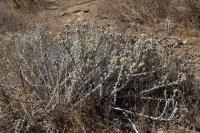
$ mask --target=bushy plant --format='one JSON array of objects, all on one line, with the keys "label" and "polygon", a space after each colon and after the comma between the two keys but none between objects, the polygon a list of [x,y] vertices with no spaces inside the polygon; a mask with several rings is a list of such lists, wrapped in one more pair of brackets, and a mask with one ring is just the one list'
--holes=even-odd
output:
[{"label": "bushy plant", "polygon": [[[121,126],[125,126],[127,130],[139,131],[139,125],[138,121],[141,117],[152,121],[146,123],[152,125],[153,123],[158,125],[163,122],[169,123],[174,122],[179,122],[184,115],[182,107],[183,101],[182,93],[184,84],[187,80],[187,75],[183,70],[184,63],[177,64],[171,48],[163,47],[171,30],[168,23],[165,32],[157,37],[153,38],[143,35],[134,40],[132,36],[131,29],[124,34],[114,32],[102,26],[96,25],[92,26],[86,24],[82,25],[78,25],[75,30],[71,29],[69,25],[65,26],[64,31],[60,33],[57,37],[52,39],[43,25],[38,25],[35,30],[25,35],[19,34],[14,35],[11,45],[11,53],[7,52],[7,56],[1,59],[1,71],[0,94],[0,121],[1,119],[0,128],[3,132],[65,132],[81,132],[98,131],[98,129],[104,130],[111,126],[114,129],[121,129]],[[142,111],[146,108],[145,112]]]}]

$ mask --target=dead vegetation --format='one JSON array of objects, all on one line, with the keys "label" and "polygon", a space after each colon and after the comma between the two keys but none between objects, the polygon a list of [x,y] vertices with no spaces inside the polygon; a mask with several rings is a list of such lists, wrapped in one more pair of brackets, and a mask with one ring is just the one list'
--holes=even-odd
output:
[{"label": "dead vegetation", "polygon": [[[193,104],[199,100],[193,101],[187,100],[188,96],[195,97],[192,86],[191,79],[187,70],[188,62],[187,58],[174,56],[173,51],[174,47],[163,47],[172,31],[171,25],[168,21],[163,33],[155,38],[148,37],[143,35],[134,39],[131,34],[132,30],[130,29],[124,34],[115,33],[108,29],[94,24],[94,26],[84,25],[78,25],[76,30],[70,29],[70,25],[66,25],[64,30],[54,41],[48,37],[48,33],[43,25],[38,25],[35,30],[24,35],[18,34],[14,35],[10,50],[5,50],[6,55],[1,61],[1,73],[2,77],[0,82],[1,88],[1,122],[0,129],[4,132],[82,132],[99,131],[112,132],[116,130],[121,132],[128,131],[136,132],[157,131],[164,125],[167,124],[167,128],[178,126],[192,130],[197,130],[198,124],[196,120],[191,123],[184,125],[186,121],[190,121],[190,113],[187,112],[188,108],[193,110]],[[158,47],[162,51],[162,55],[158,51]],[[196,110],[199,107],[195,106]]]},{"label": "dead vegetation", "polygon": [[5,33],[3,32],[15,31],[19,31],[21,29],[26,29],[25,25],[26,25],[22,18],[20,20],[19,14],[18,16],[16,12],[15,14],[12,10],[7,10],[7,8],[5,4],[1,3],[0,4],[0,16],[1,14],[0,21],[0,34]]},{"label": "dead vegetation", "polygon": [[109,17],[113,17],[119,19],[121,19],[121,21],[126,21],[135,23],[146,24],[156,24],[163,20],[167,18],[178,23],[179,24],[183,24],[183,25],[192,27],[199,28],[200,24],[200,15],[199,17],[200,9],[200,4],[199,0],[108,0],[102,0],[104,1],[99,1],[100,6],[99,7],[99,14],[103,14]]},{"label": "dead vegetation", "polygon": [[[0,27],[1,33],[8,32],[13,32],[12,39],[1,49],[0,68],[0,132],[4,133],[11,132],[125,132],[200,132],[199,95],[199,78],[193,75],[190,70],[191,66],[196,63],[196,57],[192,56],[190,52],[186,53],[177,54],[178,51],[188,43],[179,38],[172,38],[178,24],[190,28],[199,28],[199,19],[200,6],[198,0],[133,0],[105,0],[97,1],[99,18],[117,20],[131,26],[124,27],[117,32],[101,24],[98,20],[93,23],[82,23],[64,26],[64,30],[53,35],[48,31],[46,26],[39,24],[32,30],[33,25],[29,18],[34,18],[30,14],[38,15],[34,11],[39,8],[43,10],[46,5],[40,0],[33,1],[18,1],[19,7],[11,6],[11,1],[4,2],[5,6],[0,5],[0,14],[2,14],[0,20]],[[155,34],[147,34],[138,35],[137,31],[142,26],[146,27],[149,26],[155,27],[160,31]],[[35,2],[35,6],[31,7],[27,2]],[[27,11],[27,17],[24,17],[23,11]],[[149,30],[146,29],[146,34]]]},{"label": "dead vegetation", "polygon": [[32,11],[32,12],[37,10],[39,9],[43,9],[45,7],[46,1],[47,0],[8,0],[4,1],[6,4],[15,9],[23,9],[27,11]]}]

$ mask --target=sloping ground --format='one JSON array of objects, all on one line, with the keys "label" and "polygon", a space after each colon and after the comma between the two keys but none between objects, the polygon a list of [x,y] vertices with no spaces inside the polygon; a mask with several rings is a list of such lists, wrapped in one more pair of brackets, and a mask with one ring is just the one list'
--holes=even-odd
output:
[{"label": "sloping ground", "polygon": [[[49,7],[49,9],[45,11],[40,13],[40,17],[44,18],[46,17],[47,24],[52,31],[53,32],[58,32],[62,30],[64,25],[66,24],[70,24],[75,25],[79,23],[88,22],[98,22],[107,26],[108,26],[113,29],[122,29],[122,27],[128,28],[130,26],[129,22],[125,22],[118,19],[114,17],[105,16],[105,14],[106,13],[102,14],[98,10],[103,8],[98,7],[103,5],[100,4],[101,0],[70,0],[65,1],[61,0],[60,1],[56,1],[54,6]],[[177,40],[181,40],[185,41],[183,45],[179,48],[180,47],[176,48],[177,55],[181,56],[188,52],[190,59],[191,57],[190,71],[195,75],[197,80],[200,80],[200,34],[199,30],[194,29],[186,28],[183,26],[179,26],[175,25],[175,31],[171,37],[171,41]],[[162,23],[159,24],[151,27],[146,25],[132,25],[137,29],[135,34],[136,36],[142,34],[150,35],[153,36],[154,34],[158,34],[162,29]],[[185,130],[181,126],[180,129],[172,129],[168,132],[185,132]],[[164,130],[161,129],[159,132],[164,133]],[[190,131],[188,128],[188,132],[196,132],[194,131]]]},{"label": "sloping ground", "polygon": [[[108,12],[107,17],[104,12],[98,10],[109,10],[99,6],[104,6],[104,4],[102,0],[69,0],[62,1],[64,0],[57,0],[59,1],[55,1],[56,9],[49,6],[49,10],[45,11],[44,11],[43,15],[48,16],[47,19],[48,24],[53,31],[56,30],[60,31],[63,27],[64,25],[69,23],[71,24],[75,24],[83,22],[92,22],[90,21],[96,22],[96,21],[104,24],[114,29],[119,29],[123,27],[129,27],[130,23],[122,20],[120,20],[116,17],[110,17]],[[176,39],[185,40],[187,43],[183,46],[177,50],[180,55],[183,53],[188,52],[193,58],[194,63],[191,68],[193,73],[198,76],[200,73],[200,36],[199,31],[194,29],[186,28],[183,26],[177,26],[176,24],[175,33],[171,36],[173,40],[175,37]],[[137,29],[135,35],[145,34],[150,35],[158,34],[158,32],[162,29],[161,24],[162,26],[162,21],[160,24],[151,27],[146,25],[138,25],[133,23],[130,25],[134,24],[134,25]]]},{"label": "sloping ground", "polygon": [[48,10],[42,11],[44,12],[39,13],[39,17],[44,18],[45,18],[48,24],[50,29],[60,31],[63,27],[64,25],[69,24],[73,24],[75,25],[82,22],[88,21],[98,21],[101,23],[103,22],[108,24],[113,23],[113,20],[111,20],[104,18],[99,14],[98,13],[98,8],[99,0],[81,0],[65,1],[61,1],[63,0],[55,2],[53,6],[48,7]]},{"label": "sloping ground", "polygon": [[[134,35],[135,36],[142,34],[152,35],[157,34],[162,30],[162,22],[158,23],[157,25],[153,25],[149,26],[144,24],[140,24],[133,22],[129,22],[118,17],[117,18],[118,12],[110,12],[112,4],[110,5],[104,5],[109,3],[102,0],[47,0],[46,9],[40,11],[33,15],[27,15],[25,16],[28,21],[32,26],[27,26],[25,23],[20,25],[26,25],[26,27],[34,27],[38,23],[45,23],[49,29],[53,34],[57,33],[63,30],[64,25],[69,24],[72,26],[78,25],[77,24],[86,22],[89,23],[99,23],[109,27],[113,29],[126,29],[130,26],[136,28]],[[192,66],[192,71],[197,77],[200,73],[200,37],[199,30],[188,28],[183,27],[185,26],[175,25],[175,33],[171,36],[172,40],[177,39],[184,40],[188,42],[184,45],[176,50],[181,54],[187,52],[193,57],[193,61],[195,62]],[[9,31],[5,37],[2,36],[0,40],[4,42],[9,39],[10,33]],[[24,22],[23,18],[20,15],[20,19]],[[17,22],[15,19],[13,23]],[[15,29],[14,27],[11,29]]]},{"label": "sloping ground", "polygon": [[[122,29],[122,27],[128,28],[130,25],[136,28],[136,30],[133,36],[139,36],[142,34],[153,36],[154,34],[158,34],[162,29],[162,22],[155,26],[141,25],[134,24],[134,26],[128,22],[122,21],[114,17],[110,17],[105,15],[100,13],[99,11],[101,4],[101,0],[49,0],[49,4],[46,9],[40,12],[33,16],[33,25],[37,23],[45,23],[53,35],[56,33],[61,31],[66,24],[70,24],[70,25],[74,26],[80,23],[86,23],[84,22],[91,23],[99,23],[110,27],[115,30]],[[177,55],[182,55],[187,52],[190,56],[192,61],[190,66],[191,72],[195,74],[197,78],[200,77],[200,35],[198,30],[186,28],[182,26],[176,26],[175,31],[171,37],[172,42],[175,40],[184,40],[183,45],[176,47],[175,52],[176,50]],[[10,39],[12,32],[7,32],[2,38],[1,43],[5,44]],[[178,131],[176,129],[171,131],[172,132]],[[162,129],[160,132],[164,132]],[[184,132],[183,130],[179,132]]]}]

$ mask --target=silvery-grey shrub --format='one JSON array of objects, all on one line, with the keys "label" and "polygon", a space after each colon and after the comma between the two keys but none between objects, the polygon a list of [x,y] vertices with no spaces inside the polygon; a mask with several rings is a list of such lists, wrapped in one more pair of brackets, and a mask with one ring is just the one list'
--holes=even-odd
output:
[{"label": "silvery-grey shrub", "polygon": [[[180,119],[181,110],[179,110],[179,101],[176,101],[176,96],[179,92],[176,87],[180,85],[187,80],[186,74],[171,68],[178,68],[171,55],[160,53],[158,49],[162,49],[171,30],[168,23],[165,32],[154,39],[143,34],[131,42],[132,36],[127,33],[116,33],[109,29],[102,26],[98,27],[92,27],[86,24],[76,26],[76,30],[67,25],[65,26],[63,31],[53,38],[48,33],[47,29],[42,24],[38,24],[35,30],[24,35],[18,33],[14,35],[11,45],[12,52],[6,57],[2,59],[2,66],[6,64],[8,65],[6,69],[9,69],[2,80],[1,85],[6,88],[5,92],[12,98],[12,107],[24,105],[23,106],[27,113],[23,113],[17,117],[11,118],[15,120],[8,126],[17,132],[24,130],[24,126],[27,131],[38,124],[42,129],[46,131],[54,129],[54,122],[50,117],[49,113],[54,111],[60,105],[66,108],[71,108],[81,107],[83,103],[87,105],[88,99],[93,97],[100,101],[106,98],[110,99],[109,103],[116,110],[121,111],[126,114],[131,113],[158,121],[175,121]],[[119,96],[126,97],[131,93],[133,97],[146,98],[162,103],[160,114],[159,116],[142,115],[139,108],[131,112],[132,106],[129,111],[125,110],[119,103],[119,98],[123,104],[128,99],[120,99]],[[44,117],[43,122],[39,122],[40,117]],[[147,80],[146,85],[140,85]],[[171,49],[167,49],[167,52],[170,53]],[[172,92],[169,94],[165,93],[168,91]],[[5,115],[5,119],[11,119],[7,117]],[[4,112],[8,112],[5,108]],[[136,126],[133,126],[135,131]],[[149,96],[147,94],[154,94]]]}]

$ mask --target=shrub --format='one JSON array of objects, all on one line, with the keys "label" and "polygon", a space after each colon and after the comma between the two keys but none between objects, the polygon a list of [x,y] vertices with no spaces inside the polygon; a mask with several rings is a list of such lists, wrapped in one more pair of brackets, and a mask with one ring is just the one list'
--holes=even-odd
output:
[{"label": "shrub", "polygon": [[[131,28],[124,34],[116,33],[104,27],[100,26],[79,25],[76,30],[71,29],[70,26],[66,25],[64,31],[58,35],[56,39],[51,39],[45,27],[40,25],[33,31],[25,35],[17,34],[13,37],[11,53],[7,52],[7,56],[3,58],[1,62],[2,78],[0,84],[1,88],[0,95],[0,104],[1,118],[0,128],[2,131],[17,132],[75,132],[85,132],[103,130],[109,130],[109,132],[126,127],[125,130],[143,131],[140,127],[139,122],[142,118],[146,120],[146,124],[153,125],[153,123],[157,125],[164,123],[179,122],[184,117],[185,113],[182,108],[183,102],[182,92],[184,91],[184,84],[187,80],[187,74],[184,70],[184,62],[177,63],[170,47],[167,48],[163,47],[171,30],[167,22],[168,26],[163,34],[153,39],[142,34],[137,40],[132,38]],[[165,51],[160,54],[160,50]]]}]

